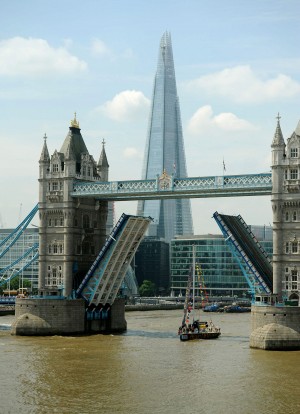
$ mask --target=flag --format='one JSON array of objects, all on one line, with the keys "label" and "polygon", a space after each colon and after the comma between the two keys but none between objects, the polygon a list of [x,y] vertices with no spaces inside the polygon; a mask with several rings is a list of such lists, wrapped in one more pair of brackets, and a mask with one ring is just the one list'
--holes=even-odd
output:
[{"label": "flag", "polygon": [[225,162],[224,161],[224,157],[223,159],[223,171],[226,171]]}]

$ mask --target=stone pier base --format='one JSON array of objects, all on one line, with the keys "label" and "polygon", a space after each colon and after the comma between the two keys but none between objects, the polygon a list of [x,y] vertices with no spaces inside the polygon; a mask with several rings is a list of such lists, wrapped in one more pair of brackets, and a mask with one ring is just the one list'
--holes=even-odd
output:
[{"label": "stone pier base", "polygon": [[268,350],[300,350],[300,307],[291,307],[285,306],[281,307],[269,306],[257,306],[253,305],[251,309],[251,324],[250,347]]},{"label": "stone pier base", "polygon": [[127,326],[125,318],[125,303],[123,299],[117,299],[111,307],[108,319],[87,321],[86,314],[86,305],[83,299],[50,299],[16,298],[15,315],[16,319],[12,325],[11,333],[14,335],[36,336],[41,335],[64,335],[75,334],[98,333],[120,332],[125,331]]}]

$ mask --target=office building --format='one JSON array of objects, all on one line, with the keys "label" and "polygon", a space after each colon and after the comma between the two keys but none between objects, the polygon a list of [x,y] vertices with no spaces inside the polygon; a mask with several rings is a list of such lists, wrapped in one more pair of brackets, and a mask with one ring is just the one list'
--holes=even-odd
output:
[{"label": "office building", "polygon": [[156,239],[155,237],[145,237],[138,249],[135,256],[135,274],[140,287],[144,280],[149,280],[155,284],[157,295],[164,295],[169,293],[170,274],[169,251],[169,243],[167,243],[163,240]]},{"label": "office building", "polygon": [[[249,292],[249,287],[241,269],[222,235],[205,235],[192,237],[178,236],[171,241],[170,255],[171,271],[171,293],[176,296],[185,294],[189,272],[193,262],[193,246],[195,246],[195,261],[201,268],[203,275],[203,281],[209,296],[246,296]],[[272,258],[272,230],[271,226],[249,226],[252,232],[255,236],[268,255]]]},{"label": "office building", "polygon": [[[30,251],[33,247],[39,243],[39,237],[38,228],[26,228],[18,239],[0,259],[0,282],[2,287],[5,282],[3,282],[11,277],[12,281],[15,277],[19,277],[19,286],[22,287],[22,280],[30,281],[32,289],[37,289],[38,279],[38,259],[34,260],[27,268],[26,265],[37,251],[36,249]],[[0,229],[0,245],[15,229],[7,228],[9,229]],[[29,252],[28,254],[24,260],[18,260],[27,252]],[[6,244],[5,244],[0,247],[0,253],[2,253],[5,248]]]},{"label": "office building", "polygon": [[[187,177],[187,172],[179,103],[176,84],[171,38],[171,34],[167,32],[161,37],[157,69],[155,76],[148,134],[146,144],[142,176],[142,180],[158,178],[167,186],[171,176],[182,178]],[[148,235],[163,239],[168,243],[176,235],[193,235],[193,230],[190,199],[179,199],[161,200],[144,200],[138,202],[138,215],[151,216],[153,221],[149,228]]]}]

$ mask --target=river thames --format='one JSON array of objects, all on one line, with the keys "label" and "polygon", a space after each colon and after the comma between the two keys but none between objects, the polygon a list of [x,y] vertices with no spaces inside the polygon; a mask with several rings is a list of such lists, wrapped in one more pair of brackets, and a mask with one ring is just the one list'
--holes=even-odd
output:
[{"label": "river thames", "polygon": [[[208,414],[269,414],[300,414],[300,351],[282,352],[249,349],[250,314],[205,314],[207,320],[212,315],[213,322],[221,328],[222,335],[217,340],[180,342],[176,333],[182,317],[182,310],[166,311],[126,312],[128,331],[121,335],[101,335],[74,337],[11,337],[9,330],[0,330],[0,414],[51,414],[55,413],[66,414],[116,414],[148,414],[152,413],[181,414],[203,413]],[[0,325],[11,324],[14,316],[1,316]]]}]

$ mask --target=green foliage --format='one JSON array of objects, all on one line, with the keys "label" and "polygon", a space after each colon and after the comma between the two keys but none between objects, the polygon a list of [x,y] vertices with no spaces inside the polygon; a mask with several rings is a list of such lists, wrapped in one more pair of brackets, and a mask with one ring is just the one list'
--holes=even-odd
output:
[{"label": "green foliage", "polygon": [[156,285],[152,282],[148,280],[144,280],[142,284],[139,289],[139,292],[140,296],[145,297],[154,296],[156,292]]},{"label": "green foliage", "polygon": [[[19,289],[19,285],[21,285],[22,283],[22,282],[19,277],[14,277],[10,282],[10,290],[15,290]],[[31,286],[31,282],[27,279],[23,279],[23,286],[25,288],[30,288]],[[5,283],[0,287],[2,292],[1,293],[5,290],[8,289],[8,283]]]}]

